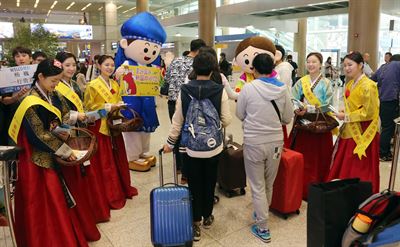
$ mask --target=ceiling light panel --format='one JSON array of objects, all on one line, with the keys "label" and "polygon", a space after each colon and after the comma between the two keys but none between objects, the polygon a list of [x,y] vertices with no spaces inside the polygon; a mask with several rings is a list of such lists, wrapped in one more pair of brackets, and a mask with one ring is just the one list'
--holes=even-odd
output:
[{"label": "ceiling light panel", "polygon": [[68,10],[76,3],[74,2],[73,2],[69,5],[67,5],[69,6],[65,9]]},{"label": "ceiling light panel", "polygon": [[136,9],[136,7],[132,7],[134,8],[131,8],[122,12],[122,13],[126,13],[135,9]]},{"label": "ceiling light panel", "polygon": [[87,10],[85,9],[92,5],[92,3],[88,3],[86,6],[81,9],[81,11]]},{"label": "ceiling light panel", "polygon": [[50,8],[51,9],[53,9],[58,2],[59,1],[54,1]]}]

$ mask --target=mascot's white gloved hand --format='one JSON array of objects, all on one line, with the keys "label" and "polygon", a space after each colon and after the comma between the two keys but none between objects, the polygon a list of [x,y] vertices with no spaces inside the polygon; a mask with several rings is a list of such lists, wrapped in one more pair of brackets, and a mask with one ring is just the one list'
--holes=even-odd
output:
[{"label": "mascot's white gloved hand", "polygon": [[119,66],[121,67],[118,67],[115,73],[115,77],[118,81],[123,74],[124,74],[124,70],[125,70],[123,66]]}]

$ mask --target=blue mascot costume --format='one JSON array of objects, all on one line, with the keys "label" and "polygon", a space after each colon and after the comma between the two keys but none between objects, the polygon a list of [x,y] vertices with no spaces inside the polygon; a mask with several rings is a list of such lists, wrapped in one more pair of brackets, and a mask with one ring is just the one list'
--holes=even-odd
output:
[{"label": "blue mascot costume", "polygon": [[[121,34],[122,38],[120,42],[115,60],[116,67],[118,68],[116,74],[119,75],[124,71],[123,65],[159,67],[161,59],[159,55],[161,50],[162,45],[166,39],[166,34],[164,29],[156,18],[148,12],[142,12],[127,20],[121,27]],[[156,111],[155,96],[123,96],[124,101],[130,107],[140,114],[144,121],[143,129],[135,132],[127,132],[123,133],[130,169],[138,171],[148,171],[156,162],[156,156],[148,155],[150,144],[150,133],[155,131],[159,124]]]}]

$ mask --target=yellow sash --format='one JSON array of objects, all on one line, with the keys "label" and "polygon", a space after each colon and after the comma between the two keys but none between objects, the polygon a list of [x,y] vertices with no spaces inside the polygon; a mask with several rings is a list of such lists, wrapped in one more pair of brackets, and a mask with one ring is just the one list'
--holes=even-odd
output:
[{"label": "yellow sash", "polygon": [[19,131],[23,120],[23,118],[27,110],[31,107],[36,105],[40,105],[44,107],[53,113],[62,121],[61,113],[59,109],[45,101],[36,96],[32,95],[29,95],[22,101],[17,110],[10,125],[9,132],[8,130],[9,135],[13,140],[16,144],[17,143]]},{"label": "yellow sash", "polygon": [[321,106],[321,102],[319,100],[311,90],[311,78],[308,74],[300,79],[302,87],[304,94],[305,97],[310,104],[313,105],[320,107]]},{"label": "yellow sash", "polygon": [[[375,111],[372,121],[364,132],[365,133],[361,134],[362,130],[360,122],[352,122],[344,123],[349,126],[347,128],[353,140],[355,141],[356,145],[355,149],[353,150],[353,154],[357,154],[360,161],[364,155],[366,158],[366,150],[374,138],[378,130],[379,120],[379,111]],[[349,101],[352,101],[351,92],[347,99],[345,96],[344,99],[346,112],[350,112]],[[351,88],[351,87],[355,80],[351,80],[346,88]],[[359,86],[361,84],[360,80]],[[362,78],[362,80],[366,78]]]},{"label": "yellow sash", "polygon": [[[318,107],[322,106],[321,105],[321,103],[319,100],[311,90],[311,79],[310,75],[305,75],[307,76],[304,76],[300,79],[303,91],[305,97],[309,103]],[[338,128],[336,128],[330,131],[333,133],[331,134],[338,135]],[[330,112],[327,114],[333,117],[333,114]]]},{"label": "yellow sash", "polygon": [[[96,86],[94,87],[99,94],[105,101],[107,103],[114,103],[112,104],[118,103],[119,99],[118,98],[117,91],[119,90],[116,90],[115,94],[112,94],[108,88],[102,80],[103,79],[98,79],[95,84]],[[107,124],[107,119],[102,117],[99,132],[105,135],[110,135],[109,132],[109,130]],[[112,89],[112,82],[110,79],[110,83]]]},{"label": "yellow sash", "polygon": [[75,107],[76,107],[78,112],[83,113],[84,111],[82,102],[78,95],[74,92],[75,91],[63,83],[61,82],[60,82],[55,89],[60,93],[72,103],[73,103]]}]

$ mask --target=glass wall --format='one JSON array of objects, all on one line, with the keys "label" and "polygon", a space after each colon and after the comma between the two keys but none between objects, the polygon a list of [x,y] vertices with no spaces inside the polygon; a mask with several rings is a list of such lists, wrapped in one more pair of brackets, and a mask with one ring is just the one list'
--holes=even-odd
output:
[{"label": "glass wall", "polygon": [[[307,23],[307,53],[313,51],[325,51],[330,50],[335,51],[339,51],[341,58],[347,53],[348,19],[348,14],[343,14],[341,15],[336,15],[313,17],[308,18]],[[389,31],[389,26],[390,20],[395,20],[396,22],[400,22],[400,18],[398,17],[385,14],[381,14],[380,20],[379,43],[379,64],[385,63],[383,59],[385,52],[390,51],[394,54],[396,53],[400,53],[400,32],[396,31]]]}]

